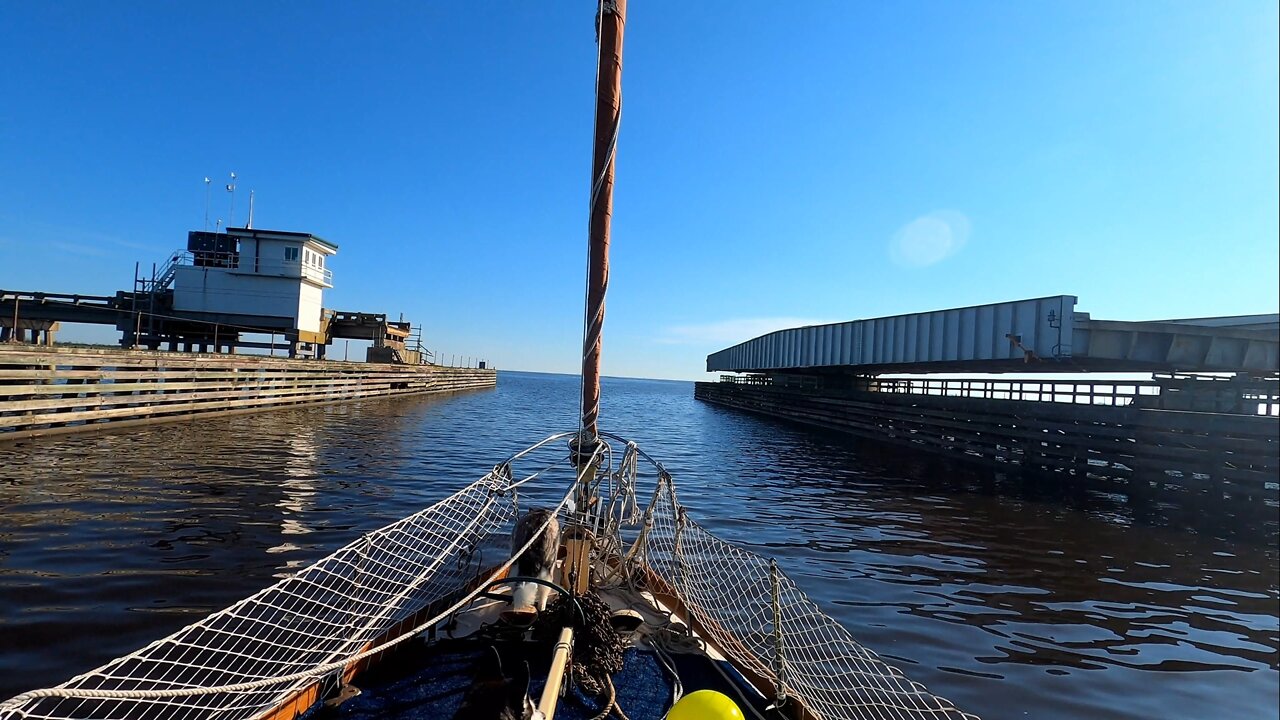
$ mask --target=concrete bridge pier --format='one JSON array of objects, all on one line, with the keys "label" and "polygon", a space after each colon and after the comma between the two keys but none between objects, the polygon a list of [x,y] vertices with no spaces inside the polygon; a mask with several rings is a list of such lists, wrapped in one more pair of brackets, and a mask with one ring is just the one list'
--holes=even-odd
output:
[{"label": "concrete bridge pier", "polygon": [[19,319],[15,328],[12,318],[0,318],[0,342],[11,342],[28,343],[36,345],[52,346],[59,326],[59,322],[46,320]]}]

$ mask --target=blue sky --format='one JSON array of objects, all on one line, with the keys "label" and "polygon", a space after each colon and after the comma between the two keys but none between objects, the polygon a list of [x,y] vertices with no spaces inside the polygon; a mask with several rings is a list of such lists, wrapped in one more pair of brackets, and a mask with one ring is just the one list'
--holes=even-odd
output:
[{"label": "blue sky", "polygon": [[[778,327],[1068,293],[1095,317],[1133,320],[1277,311],[1279,239],[1277,5],[1263,2],[722,3],[632,0],[629,19],[604,366],[607,375],[698,378],[707,353]],[[340,245],[326,307],[403,314],[425,325],[428,346],[516,369],[575,372],[580,341],[594,62],[592,2],[399,3],[24,3],[2,0],[0,54],[0,287],[105,294],[129,286],[135,261],[160,261],[204,223],[204,178],[238,174],[237,223],[243,222],[248,189],[257,191],[256,226],[316,233]],[[227,217],[226,192],[214,195],[214,217]]]}]

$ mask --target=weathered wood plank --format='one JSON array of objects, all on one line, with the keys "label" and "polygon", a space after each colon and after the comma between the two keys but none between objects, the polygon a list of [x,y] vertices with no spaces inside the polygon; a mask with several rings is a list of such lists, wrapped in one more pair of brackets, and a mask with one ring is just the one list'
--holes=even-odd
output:
[{"label": "weathered wood plank", "polygon": [[262,397],[257,396],[228,400],[201,402],[187,402],[185,397],[179,396],[183,402],[167,403],[86,411],[49,412],[26,415],[0,416],[0,428],[26,426],[50,423],[89,422],[124,417],[140,417],[159,414],[202,412],[206,410],[233,409],[288,404],[299,401],[332,399],[336,398],[353,399],[397,392],[402,390],[382,385],[376,385],[368,387],[352,389],[341,393],[309,393],[280,398],[274,396]]},{"label": "weathered wood plank", "polygon": [[[163,423],[170,423],[258,413],[275,409],[287,409],[344,403],[353,401],[348,398],[301,401],[285,406],[225,410],[160,416],[134,419],[114,420],[110,422],[75,425],[53,425],[0,433],[0,441],[20,440],[46,436],[70,434],[88,431],[123,429]],[[423,394],[416,391],[394,391],[385,394],[362,398],[357,400],[375,400],[386,398]],[[457,388],[449,390],[442,390],[437,394],[447,394],[472,390],[478,388]]]},{"label": "weathered wood plank", "polygon": [[409,394],[453,392],[494,386],[497,375],[491,370],[283,359],[258,356],[194,355],[121,351],[82,352],[78,349],[29,350],[0,347],[0,441],[48,434],[183,419],[215,414],[254,412],[279,408]]},{"label": "weathered wood plank", "polygon": [[[229,388],[224,388],[211,384],[196,389],[185,388],[180,392],[153,392],[133,394],[107,395],[96,394],[83,397],[64,397],[14,401],[0,404],[0,420],[5,417],[5,413],[41,410],[70,411],[80,409],[127,405],[156,405],[180,402],[197,402],[216,399],[230,399],[256,397],[272,397],[338,395],[361,390],[391,390],[391,383],[375,382],[328,383],[309,383],[298,386],[288,385],[265,386],[257,385]],[[441,389],[446,385],[428,380],[417,380],[404,389],[426,390]]]},{"label": "weathered wood plank", "polygon": [[[360,377],[348,375],[343,375],[330,378],[311,376],[296,378],[289,378],[242,376],[219,381],[123,383],[64,384],[50,385],[0,385],[0,404],[3,397],[51,395],[101,395],[131,393],[180,392],[221,388],[250,389],[255,388],[269,389],[279,387],[333,387],[345,385],[358,385],[369,382],[388,383],[397,382],[418,383],[426,381],[422,375]],[[429,382],[441,382],[440,378],[432,378]]]},{"label": "weathered wood plank", "polygon": [[[356,377],[400,377],[415,376],[422,373],[409,370],[371,370],[364,372],[340,369],[328,372],[322,368],[308,369],[254,369],[250,368],[230,369],[207,368],[203,369],[123,369],[107,368],[88,370],[61,368],[53,369],[0,369],[0,383],[7,381],[27,381],[48,382],[71,379],[88,380],[143,380],[207,378],[274,377],[289,378],[351,376]],[[442,376],[448,374],[450,369],[437,369]]]}]

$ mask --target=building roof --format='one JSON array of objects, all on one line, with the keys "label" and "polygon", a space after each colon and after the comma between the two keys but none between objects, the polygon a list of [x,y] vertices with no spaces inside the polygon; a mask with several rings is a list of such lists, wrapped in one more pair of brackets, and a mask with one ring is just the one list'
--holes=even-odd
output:
[{"label": "building roof", "polygon": [[336,244],[309,233],[252,228],[227,228],[226,233],[234,236],[269,239],[287,239],[301,241],[313,241],[336,252],[339,248]]}]

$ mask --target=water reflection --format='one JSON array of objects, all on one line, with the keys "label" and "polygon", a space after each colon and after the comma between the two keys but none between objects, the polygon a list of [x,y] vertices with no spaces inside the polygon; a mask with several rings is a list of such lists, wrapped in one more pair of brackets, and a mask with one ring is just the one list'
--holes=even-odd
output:
[{"label": "water reflection", "polygon": [[[907,453],[695,402],[689,384],[607,380],[602,417],[606,427],[634,438],[669,466],[695,516],[714,532],[777,557],[797,582],[862,641],[935,691],[986,717],[1273,717],[1280,692],[1276,506],[1220,503],[1192,494],[1129,498],[1124,487],[1072,485],[966,469],[939,457]],[[418,509],[484,472],[497,459],[549,433],[574,427],[577,381],[565,377],[503,374],[497,390],[445,398],[400,399],[213,420],[93,437],[71,436],[0,447],[0,695],[64,679],[227,605],[366,531]]]},{"label": "water reflection", "polygon": [[[316,473],[318,449],[313,433],[299,433],[286,437],[287,451],[284,456],[283,471],[287,478],[281,482],[280,487],[283,496],[276,506],[282,510],[281,535],[285,536],[310,534],[312,530],[305,522],[315,506],[316,489],[313,483]],[[266,550],[270,553],[281,553],[301,549],[298,545],[287,541]]]}]

